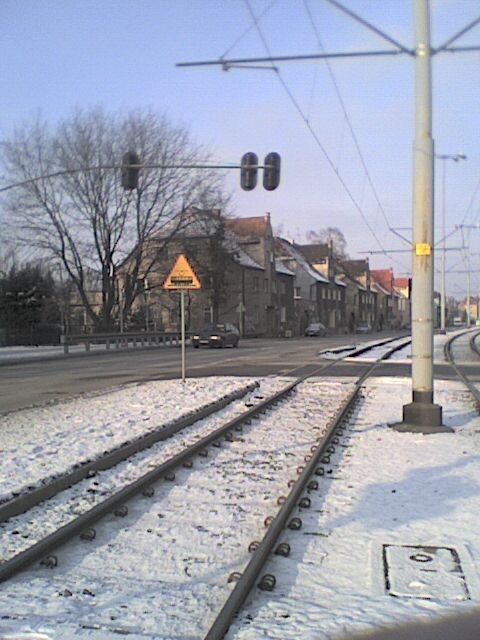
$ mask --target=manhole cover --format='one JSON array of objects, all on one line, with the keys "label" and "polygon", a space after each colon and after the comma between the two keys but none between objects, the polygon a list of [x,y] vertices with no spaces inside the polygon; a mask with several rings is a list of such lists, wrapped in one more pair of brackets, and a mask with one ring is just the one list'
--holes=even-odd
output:
[{"label": "manhole cover", "polygon": [[470,595],[458,553],[454,548],[444,547],[396,545],[383,545],[383,560],[386,590],[391,596],[400,597],[430,599],[469,600]]}]

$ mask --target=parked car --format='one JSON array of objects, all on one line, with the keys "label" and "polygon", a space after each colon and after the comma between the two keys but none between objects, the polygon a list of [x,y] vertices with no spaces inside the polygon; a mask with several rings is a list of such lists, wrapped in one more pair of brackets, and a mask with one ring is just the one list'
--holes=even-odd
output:
[{"label": "parked car", "polygon": [[229,323],[222,324],[208,324],[197,334],[192,335],[191,340],[194,347],[207,346],[211,348],[216,347],[223,348],[227,346],[238,347],[240,336],[238,329],[233,325]]},{"label": "parked car", "polygon": [[311,323],[305,330],[304,335],[308,337],[326,336],[326,330],[325,326],[321,323],[317,322],[318,323]]},{"label": "parked car", "polygon": [[371,325],[367,323],[363,323],[358,325],[357,326],[355,332],[358,334],[367,334],[371,333],[372,329]]}]

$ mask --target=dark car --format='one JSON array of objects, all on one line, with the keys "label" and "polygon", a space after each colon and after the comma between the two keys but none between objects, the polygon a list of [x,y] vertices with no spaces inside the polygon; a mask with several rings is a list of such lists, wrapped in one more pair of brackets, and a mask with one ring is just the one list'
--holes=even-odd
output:
[{"label": "dark car", "polygon": [[227,346],[238,347],[240,336],[238,329],[233,325],[229,323],[222,324],[208,324],[197,334],[192,335],[191,340],[194,347],[207,346],[211,348],[216,347],[223,348]]},{"label": "dark car", "polygon": [[324,336],[326,335],[326,330],[325,326],[321,323],[319,322],[315,322],[317,323],[311,323],[305,330],[304,335],[309,337]]},{"label": "dark car", "polygon": [[362,323],[357,326],[355,332],[358,334],[367,334],[371,333],[372,329],[371,325],[367,323]]}]

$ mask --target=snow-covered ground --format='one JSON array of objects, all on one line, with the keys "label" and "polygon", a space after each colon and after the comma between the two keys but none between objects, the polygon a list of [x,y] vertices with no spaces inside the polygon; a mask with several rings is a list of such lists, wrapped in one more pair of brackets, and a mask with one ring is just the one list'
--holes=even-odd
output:
[{"label": "snow-covered ground", "polygon": [[[465,335],[456,339],[453,344],[454,352],[454,357],[462,360],[466,359],[466,361],[473,360],[478,360],[478,356],[472,353],[469,346],[469,342],[471,335],[470,331],[466,334],[464,330],[459,331],[452,331],[445,335],[434,335],[434,351],[433,355],[435,363],[442,363],[446,362],[444,352],[444,344],[454,335],[465,333]],[[388,361],[411,362],[411,344],[394,353]]]},{"label": "snow-covered ground", "polygon": [[[292,552],[289,558],[274,557],[264,569],[278,578],[273,593],[253,591],[228,635],[228,640],[286,639],[331,640],[368,628],[464,610],[480,604],[480,419],[467,392],[457,381],[435,381],[435,400],[443,406],[445,422],[454,432],[427,436],[393,431],[388,424],[401,420],[402,406],[411,400],[411,380],[399,378],[378,378],[367,381],[358,407],[316,491],[309,493],[313,505],[296,514],[304,520],[301,531],[285,531],[282,541],[290,542]],[[127,632],[130,640],[200,640],[233,586],[226,584],[226,576],[248,563],[247,543],[264,535],[264,517],[277,512],[277,498],[288,493],[287,483],[351,386],[349,379],[306,381],[292,399],[253,423],[220,449],[211,448],[209,458],[196,458],[193,469],[180,469],[175,483],[160,483],[153,498],[132,502],[127,519],[107,519],[98,525],[96,541],[70,544],[59,551],[59,566],[53,570],[38,566],[0,586],[0,638],[39,640],[112,640]],[[151,402],[159,420],[164,402],[182,387],[179,381],[144,384],[116,392],[115,401],[107,394],[30,411],[30,426],[42,441],[50,429],[43,427],[44,412],[56,408],[61,412],[48,423],[63,456],[66,447],[75,446],[75,437],[69,440],[66,416],[72,429],[86,416],[75,436],[88,443],[95,431],[84,433],[97,413],[96,430],[113,429],[114,419],[106,411],[100,415],[102,401],[116,417],[121,415],[126,432],[148,415],[141,413]],[[40,467],[46,447],[35,453],[23,411],[16,413],[9,424],[8,456],[16,455],[17,472],[10,464],[9,475]],[[107,491],[137,474],[136,465],[126,463],[108,477]],[[208,388],[196,392],[204,403],[214,398],[222,384],[245,384],[245,379],[220,378]],[[32,513],[16,520],[18,535],[37,536]],[[167,443],[173,453],[184,438],[197,437],[206,426],[207,420]],[[165,456],[165,443],[135,459],[145,466]],[[67,512],[80,508],[73,492],[60,498]],[[262,393],[287,381],[273,378],[262,381]],[[435,357],[443,359],[443,336],[435,336]],[[19,417],[19,448],[15,451],[15,416]],[[84,481],[94,490],[106,475]],[[2,531],[11,539],[11,522]],[[13,548],[1,541],[4,554]],[[10,481],[5,473],[0,485]],[[165,394],[167,384],[175,385]]]},{"label": "snow-covered ground", "polygon": [[[377,344],[385,340],[377,338],[374,340],[359,344],[353,344],[335,348],[320,351],[319,354],[323,359],[329,359],[334,360],[344,358],[348,361],[361,359],[367,361],[374,361],[397,345],[407,342],[409,338],[403,337],[397,340],[393,340],[382,344]],[[368,351],[356,355],[356,350],[362,350],[366,347],[371,347]]]},{"label": "snow-covered ground", "polygon": [[[57,495],[46,503],[29,510],[28,514],[10,518],[6,523],[0,524],[0,561],[4,561],[26,549],[42,538],[89,510],[110,496],[194,443],[217,429],[230,420],[247,411],[250,406],[260,402],[260,398],[270,396],[289,385],[293,380],[282,378],[268,378],[260,380],[260,386],[242,398],[230,404],[210,417],[198,421],[164,441],[161,441],[110,469],[98,472]],[[11,471],[10,484],[20,486],[24,482],[22,465],[13,465]],[[84,445],[92,454],[99,452],[94,439]],[[156,389],[169,389],[169,382],[156,383]],[[209,397],[215,398],[212,388]],[[132,422],[136,416],[132,413]],[[203,393],[207,392],[204,386]]]},{"label": "snow-covered ground", "polygon": [[[114,638],[129,632],[131,638],[202,638],[232,587],[226,582],[230,573],[241,568],[249,559],[248,546],[250,541],[264,536],[264,519],[278,510],[277,498],[288,493],[287,481],[297,477],[297,469],[353,387],[345,378],[338,380],[314,380],[303,383],[291,398],[248,426],[230,443],[226,443],[219,449],[211,448],[209,458],[197,458],[193,469],[180,469],[174,483],[159,482],[154,498],[131,501],[129,515],[121,521],[107,518],[98,525],[96,541],[71,543],[58,552],[59,565],[53,572],[43,567],[34,568],[3,585],[0,591],[0,634],[19,629],[64,638]],[[24,530],[18,517],[16,530],[21,537]],[[27,526],[31,516],[30,512],[22,518]]]},{"label": "snow-covered ground", "polygon": [[[410,380],[383,378],[367,381],[364,401],[332,462],[332,475],[323,482],[320,492],[311,492],[312,508],[302,513],[303,526],[300,532],[286,532],[282,540],[290,543],[293,552],[289,559],[276,557],[264,569],[277,577],[277,586],[273,593],[256,592],[230,630],[228,640],[253,640],[264,637],[275,639],[330,640],[362,629],[403,622],[421,617],[432,617],[451,610],[459,610],[479,604],[480,535],[479,530],[480,496],[480,419],[460,383],[439,381],[436,385],[436,399],[444,408],[444,423],[454,428],[454,433],[427,436],[396,432],[387,425],[400,419],[402,405],[410,400]],[[455,564],[450,548],[457,554],[462,569]],[[385,569],[389,571],[390,589],[386,586]]]},{"label": "snow-covered ground", "polygon": [[[246,388],[256,382],[254,378],[211,377],[196,379],[188,379],[183,384],[177,380],[134,384],[114,390],[93,393],[62,403],[13,412],[0,416],[0,450],[2,454],[2,479],[0,485],[0,503],[10,499],[12,495],[22,493],[73,469],[74,465],[94,460],[103,454],[172,422],[232,392]],[[23,473],[28,467],[28,474]]]}]

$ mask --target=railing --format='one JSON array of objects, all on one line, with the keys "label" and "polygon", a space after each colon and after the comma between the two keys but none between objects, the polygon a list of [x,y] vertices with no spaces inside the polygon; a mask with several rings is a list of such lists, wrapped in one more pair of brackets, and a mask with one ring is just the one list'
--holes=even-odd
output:
[{"label": "railing", "polygon": [[[61,335],[60,341],[64,348],[64,353],[68,354],[71,346],[83,344],[86,352],[90,352],[92,345],[104,345],[106,350],[126,348],[141,348],[157,346],[180,346],[181,336],[180,332],[127,332],[129,333],[93,334],[77,334]],[[189,338],[188,332],[185,337]]]}]

